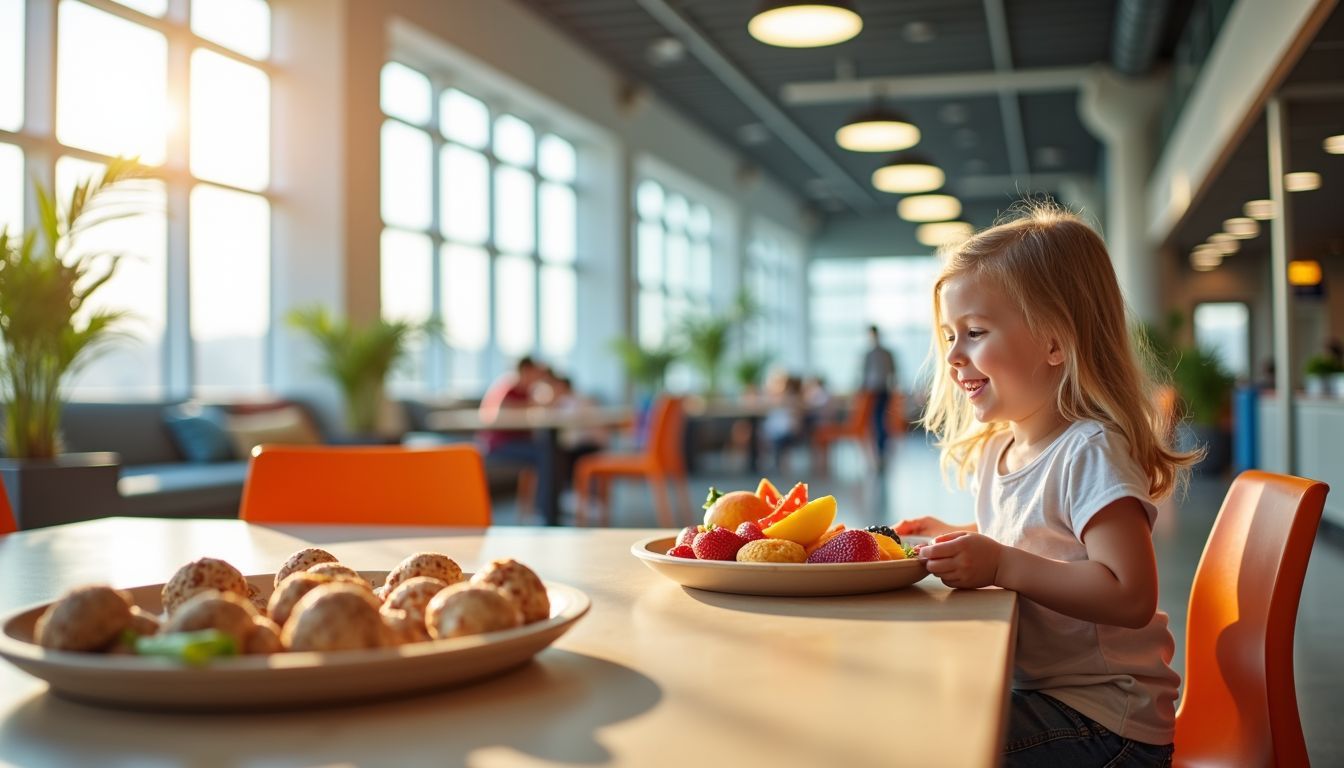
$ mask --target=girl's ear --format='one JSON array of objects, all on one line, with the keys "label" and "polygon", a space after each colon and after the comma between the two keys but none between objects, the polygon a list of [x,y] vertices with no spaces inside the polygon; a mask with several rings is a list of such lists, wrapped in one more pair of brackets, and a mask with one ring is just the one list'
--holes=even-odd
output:
[{"label": "girl's ear", "polygon": [[1063,348],[1058,339],[1050,338],[1047,353],[1047,362],[1052,366],[1057,366],[1062,365],[1065,361],[1065,356]]}]

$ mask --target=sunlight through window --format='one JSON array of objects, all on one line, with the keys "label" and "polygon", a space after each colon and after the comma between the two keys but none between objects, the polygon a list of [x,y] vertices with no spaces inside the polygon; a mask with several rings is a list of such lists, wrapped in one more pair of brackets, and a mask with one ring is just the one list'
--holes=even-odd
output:
[{"label": "sunlight through window", "polygon": [[24,0],[0,0],[0,129],[17,132],[23,124],[24,114],[25,5]]},{"label": "sunlight through window", "polygon": [[481,248],[448,244],[442,250],[442,292],[447,335],[450,344],[455,347],[472,351],[484,350],[489,340],[489,255]]},{"label": "sunlight through window", "polygon": [[429,230],[432,217],[432,175],[433,149],[429,134],[393,120],[388,120],[382,125],[381,148],[381,202],[382,218],[386,224],[411,229]]},{"label": "sunlight through window", "polygon": [[432,88],[429,78],[420,72],[397,62],[388,62],[382,68],[380,78],[380,99],[381,109],[386,115],[399,118],[413,124],[424,126],[430,123],[432,104]]},{"label": "sunlight through window", "polygon": [[[389,228],[382,231],[380,253],[381,275],[381,313],[384,318],[420,324],[429,319],[433,311],[433,241],[428,235]],[[418,335],[408,343],[405,357],[391,372],[390,386],[399,389],[421,389],[426,384],[427,344],[425,337]]]},{"label": "sunlight through window", "polygon": [[526,171],[507,166],[499,166],[495,174],[495,217],[496,221],[495,244],[500,250],[515,253],[531,252],[535,241],[534,232],[534,210],[535,206],[534,187],[534,177]]},{"label": "sunlight through window", "polygon": [[449,89],[444,92],[440,99],[440,126],[444,137],[476,149],[485,149],[489,141],[490,129],[490,120],[488,108],[483,102],[459,90]]},{"label": "sunlight through window", "polygon": [[535,143],[535,135],[531,125],[513,115],[505,114],[496,120],[493,147],[495,155],[502,161],[517,166],[530,167],[534,161]]},{"label": "sunlight through window", "polygon": [[150,16],[161,17],[165,14],[168,4],[168,0],[113,0],[121,5],[128,7]]},{"label": "sunlight through window", "polygon": [[[112,278],[102,285],[81,309],[79,315],[82,321],[98,310],[122,311],[128,314],[120,327],[127,337],[116,340],[78,372],[71,384],[71,393],[92,398],[109,398],[160,391],[163,384],[163,344],[167,302],[167,258],[166,189],[161,180],[128,182],[124,191],[110,190],[105,202],[138,210],[138,215],[107,221],[78,235],[68,255],[71,259],[87,254],[120,254]],[[75,185],[91,177],[102,176],[104,165],[64,156],[56,162],[56,199],[67,200]],[[111,258],[95,258],[93,274],[102,275],[111,265]]]},{"label": "sunlight through window", "polygon": [[540,254],[544,260],[571,263],[575,260],[576,250],[576,212],[577,204],[575,194],[570,186],[543,181],[540,192]]},{"label": "sunlight through window", "polygon": [[536,304],[535,277],[535,265],[531,259],[523,256],[501,255],[496,259],[495,318],[500,351],[506,355],[516,357],[531,352],[535,339],[534,335]]},{"label": "sunlight through window", "polygon": [[191,133],[190,164],[192,172],[196,177],[256,191],[264,190],[269,183],[270,81],[263,71],[207,50],[199,49],[193,52],[191,60]]},{"label": "sunlight through window", "polygon": [[270,204],[264,197],[201,184],[193,189],[190,196],[190,319],[195,348],[196,389],[203,391],[228,392],[260,391],[264,386],[265,341],[269,323],[270,283]]},{"label": "sunlight through window", "polygon": [[72,0],[62,0],[59,7],[59,36],[57,56],[57,76],[56,135],[61,143],[109,155],[137,155],[147,164],[156,165],[164,162],[170,115],[166,89],[167,42],[163,34]]},{"label": "sunlight through window", "polygon": [[440,219],[443,235],[456,241],[474,244],[484,244],[489,234],[489,163],[485,155],[470,149],[453,144],[446,144],[441,151],[441,172]]},{"label": "sunlight through window", "polygon": [[8,144],[0,144],[0,228],[6,228],[12,236],[23,231],[23,208],[25,181],[23,153],[19,147]]},{"label": "sunlight through window", "polygon": [[270,39],[271,23],[270,8],[266,0],[193,0],[191,11],[191,28],[197,35],[255,60],[263,60],[269,56],[271,43]]},{"label": "sunlight through window", "polygon": [[577,289],[575,273],[572,269],[548,265],[541,268],[541,346],[544,354],[554,360],[562,360],[568,357],[574,349],[576,338],[576,293]]}]

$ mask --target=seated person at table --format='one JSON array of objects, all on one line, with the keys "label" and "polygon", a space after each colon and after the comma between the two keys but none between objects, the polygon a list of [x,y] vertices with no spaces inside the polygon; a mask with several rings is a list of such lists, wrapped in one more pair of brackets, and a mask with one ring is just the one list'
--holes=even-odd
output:
[{"label": "seated person at table", "polygon": [[[488,424],[493,423],[505,408],[526,408],[534,403],[532,393],[533,388],[544,374],[544,370],[533,358],[525,356],[518,361],[513,372],[504,374],[487,390],[479,406],[479,413],[482,421]],[[477,442],[484,456],[491,458],[516,460],[520,463],[531,464],[537,460],[530,431],[522,430],[483,429],[477,435]]]},{"label": "seated person at table", "polygon": [[767,399],[771,405],[761,424],[762,433],[770,445],[773,469],[778,472],[788,471],[784,461],[787,449],[800,441],[804,428],[805,405],[803,399],[801,378],[784,372],[767,383]]},{"label": "seated person at table", "polygon": [[1175,702],[1180,679],[1170,665],[1175,646],[1165,613],[1158,611],[1158,579],[1151,533],[1158,511],[1154,504],[1180,484],[1198,455],[1175,450],[1162,439],[1145,371],[1131,346],[1125,306],[1110,258],[1100,237],[1076,216],[1049,205],[1038,205],[1011,221],[979,233],[948,254],[934,287],[935,349],[946,364],[935,368],[924,423],[940,442],[942,466],[960,482],[969,481],[976,498],[976,523],[956,527],[930,517],[901,521],[896,533],[935,537],[918,551],[930,571],[951,588],[1001,587],[1019,592],[1019,621],[1009,719],[1003,765],[1169,765],[1173,752]]}]

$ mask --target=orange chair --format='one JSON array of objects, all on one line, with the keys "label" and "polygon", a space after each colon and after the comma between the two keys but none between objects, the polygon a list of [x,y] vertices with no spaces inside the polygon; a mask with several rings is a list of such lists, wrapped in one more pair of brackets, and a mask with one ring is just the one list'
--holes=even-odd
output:
[{"label": "orange chair", "polygon": [[17,525],[3,480],[0,480],[0,535],[5,535],[17,531]]},{"label": "orange chair", "polygon": [[426,448],[409,448],[398,446],[298,446],[262,445],[254,449],[243,491],[240,517],[248,522],[273,524],[288,523],[355,524],[483,527],[491,523],[491,509],[483,462],[475,446],[461,445]]},{"label": "orange chair", "polygon": [[1176,766],[1305,766],[1309,763],[1298,713],[1293,670],[1293,637],[1302,585],[1328,488],[1325,484],[1290,476],[1248,470],[1234,480],[1213,527],[1194,578],[1187,623],[1185,692],[1176,716],[1175,761]]},{"label": "orange chair", "polygon": [[668,506],[668,482],[679,509],[690,510],[683,453],[683,438],[685,422],[684,402],[680,397],[664,396],[658,399],[653,408],[646,450],[638,454],[599,452],[579,458],[574,470],[574,485],[577,497],[576,522],[580,525],[585,524],[589,495],[593,482],[597,480],[603,526],[608,524],[611,479],[621,476],[643,477],[650,485],[659,525],[673,528],[676,519]]},{"label": "orange chair", "polygon": [[821,475],[828,474],[828,461],[830,448],[835,443],[842,440],[853,440],[858,443],[871,464],[876,465],[873,425],[876,396],[870,392],[859,392],[854,395],[851,409],[846,420],[840,424],[819,424],[812,431],[812,444],[813,464]]}]

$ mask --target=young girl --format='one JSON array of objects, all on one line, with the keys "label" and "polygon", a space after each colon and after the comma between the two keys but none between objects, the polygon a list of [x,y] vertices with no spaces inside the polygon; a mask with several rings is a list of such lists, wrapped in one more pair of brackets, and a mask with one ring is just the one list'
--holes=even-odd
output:
[{"label": "young girl", "polygon": [[1005,761],[1006,766],[1167,765],[1171,760],[1178,675],[1168,666],[1175,648],[1165,614],[1157,612],[1158,585],[1151,533],[1157,510],[1152,501],[1170,494],[1196,457],[1166,448],[1149,393],[1150,387],[1131,343],[1124,303],[1102,239],[1075,216],[1052,206],[1035,206],[1014,220],[981,232],[948,254],[934,289],[935,347],[947,365],[936,365],[924,423],[939,439],[944,471],[970,483],[976,496],[976,523],[962,528],[931,518],[902,521],[897,533],[935,536],[920,552],[930,572],[957,589],[996,585],[1019,593],[1019,627]]}]

